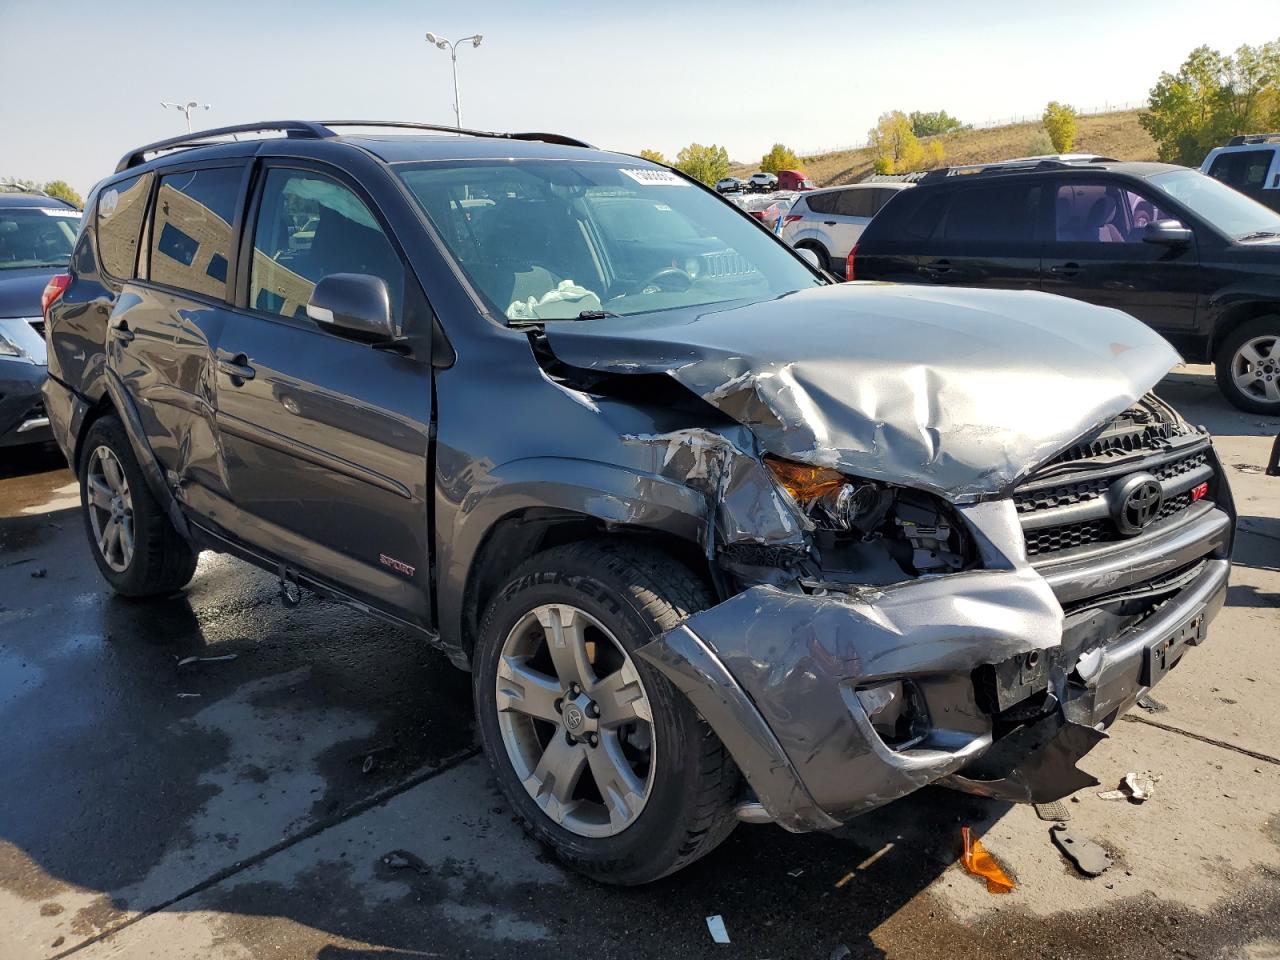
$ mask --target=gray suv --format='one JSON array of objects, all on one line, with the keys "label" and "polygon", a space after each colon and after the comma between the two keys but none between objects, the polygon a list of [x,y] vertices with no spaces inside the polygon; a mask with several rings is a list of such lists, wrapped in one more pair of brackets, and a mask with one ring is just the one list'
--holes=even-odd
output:
[{"label": "gray suv", "polygon": [[[1149,391],[1179,358],[1158,334],[1118,311],[1039,294],[835,283],[732,205],[672,169],[553,135],[460,131],[291,121],[213,130],[133,150],[93,192],[62,289],[48,308],[48,407],[58,441],[80,477],[85,528],[100,572],[125,597],[163,596],[189,582],[200,550],[224,551],[278,574],[288,603],[305,587],[412,631],[472,672],[477,728],[499,784],[528,828],[572,867],[611,883],[651,882],[707,853],[740,821],[777,823],[792,831],[828,829],[930,783],[1022,803],[1055,800],[1094,781],[1074,766],[1124,711],[1202,639],[1225,597],[1235,512],[1212,441]],[[267,138],[216,142],[249,131]]]}]

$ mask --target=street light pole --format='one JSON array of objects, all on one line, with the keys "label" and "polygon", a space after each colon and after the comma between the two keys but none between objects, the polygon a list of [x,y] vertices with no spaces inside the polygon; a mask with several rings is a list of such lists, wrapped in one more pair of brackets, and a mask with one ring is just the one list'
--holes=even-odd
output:
[{"label": "street light pole", "polygon": [[172,108],[183,112],[186,120],[187,132],[192,132],[191,115],[192,111],[202,108],[207,111],[211,108],[211,104],[201,104],[195,101],[191,101],[184,104],[165,101],[161,101],[162,108]]},{"label": "street light pole", "polygon": [[448,50],[451,56],[454,91],[454,103],[456,126],[461,128],[462,124],[457,68],[457,59],[458,45],[470,41],[473,47],[477,47],[481,44],[483,37],[479,34],[462,38],[457,41],[452,41],[429,32],[425,36],[426,41],[442,50]]}]

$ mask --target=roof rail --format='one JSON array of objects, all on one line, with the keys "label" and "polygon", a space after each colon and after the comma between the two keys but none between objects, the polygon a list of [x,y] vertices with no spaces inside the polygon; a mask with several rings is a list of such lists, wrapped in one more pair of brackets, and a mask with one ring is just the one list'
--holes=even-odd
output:
[{"label": "roof rail", "polygon": [[1280,133],[1265,133],[1263,134],[1250,134],[1233,136],[1228,142],[1226,146],[1235,146],[1249,144],[1265,143],[1274,140],[1280,140]]},{"label": "roof rail", "polygon": [[403,121],[367,120],[313,121],[285,120],[232,125],[200,131],[147,144],[137,148],[124,155],[117,165],[115,172],[119,173],[146,162],[146,155],[173,150],[214,145],[217,141],[208,138],[231,136],[241,133],[281,132],[291,138],[326,139],[337,137],[332,127],[380,127],[452,133],[468,136],[545,142],[568,146],[591,147],[588,143],[566,136],[550,133],[503,133],[470,129],[453,126]]},{"label": "roof rail", "polygon": [[1071,155],[1070,160],[1057,157],[1032,157],[981,164],[975,164],[956,166],[929,171],[921,178],[921,182],[931,182],[949,177],[964,176],[978,176],[988,174],[1071,168],[1083,163],[1096,163],[1119,162],[1112,158],[1093,155]]}]

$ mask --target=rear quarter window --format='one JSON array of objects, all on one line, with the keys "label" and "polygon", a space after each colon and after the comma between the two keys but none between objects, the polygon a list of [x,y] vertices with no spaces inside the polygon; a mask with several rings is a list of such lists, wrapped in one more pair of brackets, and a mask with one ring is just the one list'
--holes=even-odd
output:
[{"label": "rear quarter window", "polygon": [[834,214],[836,209],[836,203],[840,194],[833,192],[812,195],[807,198],[808,207],[813,213],[822,214]]},{"label": "rear quarter window", "polygon": [[133,279],[136,274],[139,240],[145,215],[153,174],[147,173],[114,183],[103,189],[98,197],[95,214],[97,246],[102,269],[110,277],[120,280]]}]

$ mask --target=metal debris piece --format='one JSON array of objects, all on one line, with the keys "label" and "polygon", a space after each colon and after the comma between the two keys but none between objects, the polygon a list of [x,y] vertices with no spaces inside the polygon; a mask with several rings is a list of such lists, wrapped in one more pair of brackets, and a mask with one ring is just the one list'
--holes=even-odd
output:
[{"label": "metal debris piece", "polygon": [[1145,772],[1129,772],[1124,776],[1123,785],[1128,790],[1130,799],[1137,803],[1145,802],[1153,796],[1156,782],[1160,780],[1158,776]]},{"label": "metal debris piece", "polygon": [[1161,702],[1157,700],[1148,693],[1138,697],[1136,702],[1138,706],[1148,712],[1153,713],[1165,712],[1169,708]]},{"label": "metal debris piece", "polygon": [[804,872],[803,868],[795,868],[795,869],[788,871],[787,874],[789,877],[796,878],[800,877]]},{"label": "metal debris piece", "polygon": [[1003,894],[1012,892],[1016,885],[1004,869],[986,849],[978,839],[972,836],[971,828],[966,826],[962,828],[962,852],[961,863],[965,870],[975,876],[985,879],[988,892],[992,894]]},{"label": "metal debris piece", "polygon": [[197,698],[202,697],[200,693],[181,692],[177,694],[177,698]]},{"label": "metal debris piece", "polygon": [[373,769],[375,761],[373,756],[369,755],[365,759],[362,765],[362,774],[369,774]]},{"label": "metal debris piece", "polygon": [[1062,801],[1051,801],[1053,802],[1035,804],[1034,808],[1037,815],[1042,821],[1070,821],[1071,815]]},{"label": "metal debris piece", "polygon": [[1087,876],[1097,876],[1106,871],[1113,864],[1110,856],[1103,847],[1064,824],[1055,824],[1050,830],[1052,840],[1064,855],[1076,866],[1079,871]]},{"label": "metal debris piece", "polygon": [[721,915],[714,915],[706,917],[707,926],[714,942],[720,944],[726,944],[730,943],[730,939],[726,929],[724,921]]},{"label": "metal debris piece", "polygon": [[182,667],[193,663],[220,662],[233,660],[237,658],[238,654],[233,653],[224,655],[208,657],[194,656],[188,656],[177,661],[177,666]]}]

